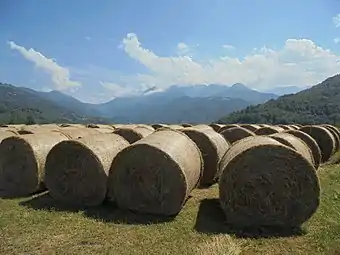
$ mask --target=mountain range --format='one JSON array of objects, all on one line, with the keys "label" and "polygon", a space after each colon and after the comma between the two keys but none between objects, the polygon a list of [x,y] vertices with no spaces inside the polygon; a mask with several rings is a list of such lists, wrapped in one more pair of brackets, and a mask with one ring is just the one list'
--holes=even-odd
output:
[{"label": "mountain range", "polygon": [[44,92],[40,92],[27,88],[0,83],[0,121],[3,123],[20,123],[33,120],[38,123],[55,122],[72,122],[87,123],[91,122],[100,123],[153,123],[157,122],[168,123],[179,123],[183,122],[198,123],[207,123],[215,120],[222,116],[249,106],[259,104],[278,97],[278,96],[272,93],[265,93],[253,90],[240,83],[230,86],[214,84],[208,85],[196,85],[186,86],[174,85],[162,91],[155,87],[151,88],[136,96],[126,97],[119,97],[105,103],[99,104],[91,104],[82,102],[71,96],[62,93],[58,91]]}]

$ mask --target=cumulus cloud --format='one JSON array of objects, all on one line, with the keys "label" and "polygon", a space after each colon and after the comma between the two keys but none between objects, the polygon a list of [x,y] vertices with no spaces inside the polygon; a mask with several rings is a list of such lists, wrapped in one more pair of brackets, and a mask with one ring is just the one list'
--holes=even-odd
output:
[{"label": "cumulus cloud", "polygon": [[70,79],[70,74],[69,69],[58,65],[54,59],[45,57],[44,55],[37,51],[31,48],[27,50],[25,47],[18,45],[15,42],[11,41],[8,43],[11,49],[17,51],[25,58],[35,64],[36,67],[42,70],[51,76],[51,79],[54,85],[57,90],[74,90],[81,86],[81,82],[73,81]]},{"label": "cumulus cloud", "polygon": [[222,48],[229,50],[233,50],[236,48],[232,45],[226,44],[222,46],[224,47]]},{"label": "cumulus cloud", "polygon": [[339,44],[340,42],[340,37],[337,37],[333,39],[334,43]]},{"label": "cumulus cloud", "polygon": [[145,85],[154,85],[164,88],[171,85],[176,84],[188,85],[193,84],[224,84],[229,85],[240,82],[256,89],[268,89],[276,86],[289,85],[302,86],[315,84],[330,76],[339,72],[340,68],[339,56],[329,50],[316,45],[313,41],[306,39],[287,39],[281,49],[276,50],[265,47],[255,50],[243,58],[232,57],[225,55],[202,62],[194,59],[188,55],[174,56],[159,56],[152,51],[143,47],[136,34],[130,32],[122,41],[122,47],[128,56],[148,68],[149,73],[139,75],[133,79]]},{"label": "cumulus cloud", "polygon": [[333,17],[333,22],[336,27],[340,27],[340,13],[338,14],[337,15]]},{"label": "cumulus cloud", "polygon": [[178,43],[177,48],[177,53],[180,55],[184,55],[190,52],[190,49],[188,45],[182,42],[180,43]]}]

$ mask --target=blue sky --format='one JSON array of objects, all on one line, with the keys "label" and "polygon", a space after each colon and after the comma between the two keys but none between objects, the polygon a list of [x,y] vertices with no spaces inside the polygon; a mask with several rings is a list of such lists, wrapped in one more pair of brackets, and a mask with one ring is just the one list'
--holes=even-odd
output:
[{"label": "blue sky", "polygon": [[188,85],[212,83],[230,85],[239,82],[258,90],[264,90],[278,86],[296,85],[302,87],[315,84],[340,71],[340,0],[255,0],[181,0],[127,0],[77,1],[55,0],[48,1],[32,0],[28,1],[10,0],[1,0],[0,5],[0,81],[41,90],[59,90],[88,102],[103,102],[119,96],[132,95],[155,85],[160,91],[174,84]]}]

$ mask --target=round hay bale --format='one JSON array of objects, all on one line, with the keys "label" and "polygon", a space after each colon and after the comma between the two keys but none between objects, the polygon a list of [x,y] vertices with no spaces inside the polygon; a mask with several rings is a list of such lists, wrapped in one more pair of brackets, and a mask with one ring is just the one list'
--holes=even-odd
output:
[{"label": "round hay bale", "polygon": [[192,128],[185,128],[181,130],[184,133],[198,146],[202,155],[203,161],[203,172],[200,181],[199,186],[203,187],[211,185],[215,183],[219,176],[218,167],[218,162],[229,148],[230,144],[224,139],[222,135],[216,132],[212,129],[197,129],[190,127]]},{"label": "round hay bale", "polygon": [[21,127],[18,131],[18,132],[20,135],[33,134],[45,133],[55,131],[57,131],[61,129],[56,125],[28,125]]},{"label": "round hay bale", "polygon": [[83,124],[75,124],[65,123],[61,123],[63,124],[59,124],[57,125],[61,128],[71,127],[76,128],[84,128],[87,126]]},{"label": "round hay bale", "polygon": [[120,128],[125,126],[122,124],[112,124],[111,126],[115,129]]},{"label": "round hay bale", "polygon": [[223,127],[225,126],[222,124],[212,123],[207,126],[210,126],[214,131],[219,132],[219,130]]},{"label": "round hay bale", "polygon": [[248,130],[254,132],[258,129],[261,128],[259,125],[251,124],[240,124],[239,126]]},{"label": "round hay bale", "polygon": [[87,123],[86,128],[92,128],[103,129],[107,129],[114,130],[114,127],[110,125],[100,124],[88,124]]},{"label": "round hay bale", "polygon": [[46,156],[53,146],[60,142],[68,139],[65,135],[55,132],[49,133],[30,134],[22,136],[12,136],[4,139],[0,145],[0,196],[13,197],[27,196],[44,189],[44,177]]},{"label": "round hay bale", "polygon": [[335,140],[331,132],[329,131],[325,128],[320,126],[308,125],[309,126],[304,126],[299,129],[299,130],[308,134],[316,141],[321,151],[321,163],[324,163],[329,160],[332,155],[334,154],[335,150]]},{"label": "round hay bale", "polygon": [[54,146],[49,153],[46,160],[45,181],[46,186],[51,196],[56,199],[65,203],[80,206],[93,206],[100,205],[104,200],[107,190],[107,183],[108,173],[114,158],[122,149],[130,145],[123,137],[115,134],[98,134],[89,136],[76,140],[70,140],[61,142]]},{"label": "round hay bale", "polygon": [[194,126],[188,123],[182,123],[181,126],[184,127],[191,127]]},{"label": "round hay bale", "polygon": [[226,124],[228,125],[224,125],[221,129],[220,128],[218,132],[220,133],[224,131],[225,130],[236,127],[241,127],[239,125],[235,124]]},{"label": "round hay bale", "polygon": [[284,132],[287,133],[291,135],[293,135],[305,142],[311,151],[312,155],[313,155],[314,165],[315,169],[318,169],[319,166],[321,161],[321,151],[317,143],[311,136],[304,132],[297,130],[288,130]]},{"label": "round hay bale", "polygon": [[328,124],[324,124],[320,126],[322,126],[327,127],[333,130],[340,136],[340,130],[336,127],[332,125]]},{"label": "round hay bale", "polygon": [[255,131],[255,134],[258,135],[269,135],[281,132],[285,131],[284,130],[284,129],[280,127],[276,127],[273,126],[269,127],[263,127]]},{"label": "round hay bale", "polygon": [[118,128],[112,133],[114,133],[121,136],[125,139],[131,144],[136,142],[141,139],[146,137],[152,133],[153,133],[153,131],[147,128],[143,127],[136,127],[134,128]]},{"label": "round hay bale", "polygon": [[326,128],[331,133],[332,133],[335,143],[335,152],[339,150],[340,142],[340,136],[337,129],[332,127],[331,125],[321,125],[321,126]]},{"label": "round hay bale", "polygon": [[169,125],[168,127],[175,130],[179,130],[183,128],[181,125],[171,124],[173,125]]},{"label": "round hay bale", "polygon": [[155,129],[155,130],[166,127],[170,127],[168,125],[164,124],[157,123],[155,124],[150,125]]},{"label": "round hay bale", "polygon": [[276,126],[277,127],[279,127],[283,129],[284,130],[293,130],[289,125],[285,125],[281,124]]},{"label": "round hay bale", "polygon": [[211,126],[203,124],[198,124],[200,125],[196,125],[192,126],[192,128],[205,130],[206,129],[215,131]]},{"label": "round hay bale", "polygon": [[72,127],[68,128],[64,128],[53,132],[58,132],[63,134],[69,138],[70,139],[80,139],[80,138],[92,135],[100,134],[99,129],[91,128],[77,128]]},{"label": "round hay bale", "polygon": [[109,134],[114,132],[115,129],[111,128],[96,128],[95,130],[99,133]]},{"label": "round hay bale", "polygon": [[149,129],[152,131],[156,131],[155,130],[151,125],[141,124],[139,124],[135,127],[141,127]]},{"label": "round hay bale", "polygon": [[1,136],[4,132],[6,134],[7,133],[11,133],[13,135],[14,134],[15,135],[19,135],[18,130],[12,128],[9,128],[1,130],[0,134]]},{"label": "round hay bale", "polygon": [[244,138],[251,136],[255,136],[255,134],[251,131],[247,129],[240,127],[234,127],[225,130],[219,133],[224,137],[224,139],[227,141],[231,144],[233,144],[238,141]]},{"label": "round hay bale", "polygon": [[261,127],[272,127],[272,125],[266,124],[257,124]]},{"label": "round hay bale", "polygon": [[289,227],[299,226],[311,217],[318,208],[320,201],[320,188],[319,181],[314,166],[300,153],[280,143],[272,138],[265,136],[257,136],[242,140],[231,147],[223,157],[220,163],[221,173],[219,181],[219,195],[221,206],[226,216],[227,223],[239,227],[258,227],[262,226]]},{"label": "round hay bale", "polygon": [[108,199],[115,202],[119,208],[133,210],[138,212],[165,215],[175,215],[179,212],[186,201],[190,193],[198,184],[203,165],[202,157],[198,147],[189,137],[180,131],[168,129],[161,129],[128,147],[119,152],[112,164],[109,175],[108,186]]},{"label": "round hay bale", "polygon": [[7,128],[1,128],[1,130],[5,130],[8,129],[12,130],[16,130],[16,131],[20,129],[24,126],[26,125],[23,124],[12,124],[7,126],[9,127]]},{"label": "round hay bale", "polygon": [[315,166],[314,158],[311,151],[308,146],[304,141],[297,137],[293,135],[289,134],[285,132],[280,132],[282,133],[278,133],[270,135],[270,137],[287,146],[299,152]]},{"label": "round hay bale", "polygon": [[41,123],[40,128],[44,128],[59,129],[60,127],[60,126],[56,124],[52,123],[50,124],[42,124]]},{"label": "round hay bale", "polygon": [[19,135],[17,133],[9,131],[3,131],[5,132],[0,132],[0,144],[1,142],[1,141],[8,137]]}]

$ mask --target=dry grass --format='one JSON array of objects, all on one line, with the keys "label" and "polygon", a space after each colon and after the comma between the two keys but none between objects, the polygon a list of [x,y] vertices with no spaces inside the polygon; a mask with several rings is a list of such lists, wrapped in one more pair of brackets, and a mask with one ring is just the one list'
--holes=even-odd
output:
[{"label": "dry grass", "polygon": [[[335,254],[340,244],[340,166],[328,166],[320,168],[319,173],[322,186],[322,196],[320,208],[317,212],[303,227],[302,233],[269,233],[263,232],[261,237],[251,239],[242,237],[248,233],[234,233],[223,224],[223,216],[216,202],[218,194],[218,189],[216,185],[209,189],[203,190],[195,190],[182,211],[173,221],[165,221],[155,224],[153,218],[149,216],[139,216],[130,212],[125,212],[106,206],[90,209],[60,208],[47,194],[31,199],[0,200],[0,254],[147,254],[205,254],[209,255],[228,254],[322,254]],[[276,237],[280,235],[291,235],[287,237]]]}]

